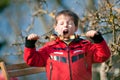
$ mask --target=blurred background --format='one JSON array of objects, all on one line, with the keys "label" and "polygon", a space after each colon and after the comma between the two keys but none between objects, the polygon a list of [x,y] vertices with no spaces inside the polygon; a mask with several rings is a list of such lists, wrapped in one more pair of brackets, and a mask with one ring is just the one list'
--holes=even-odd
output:
[{"label": "blurred background", "polygon": [[[44,38],[50,35],[54,32],[53,28],[52,28],[54,20],[54,15],[58,12],[64,9],[68,9],[73,11],[77,13],[80,19],[79,24],[79,30],[75,33],[80,34],[85,33],[86,31],[90,29],[94,29],[100,31],[104,37],[108,44],[112,54],[110,59],[104,63],[100,64],[97,64],[93,65],[93,80],[120,80],[120,0],[0,0],[0,61],[4,61],[7,64],[12,64],[25,62],[23,60],[23,55],[24,41],[26,36],[31,33],[35,33],[41,36],[42,38],[37,44],[37,48],[41,47],[45,42],[49,41],[49,39]],[[46,79],[46,75],[45,73],[41,73],[41,74],[29,76],[24,76],[17,79],[21,80],[48,80]]]}]

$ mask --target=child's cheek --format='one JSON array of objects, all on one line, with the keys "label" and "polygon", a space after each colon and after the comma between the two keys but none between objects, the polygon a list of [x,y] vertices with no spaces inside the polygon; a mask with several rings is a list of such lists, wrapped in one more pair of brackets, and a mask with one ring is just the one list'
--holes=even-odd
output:
[{"label": "child's cheek", "polygon": [[62,35],[63,34],[62,27],[58,26],[56,26],[56,32],[60,35]]}]

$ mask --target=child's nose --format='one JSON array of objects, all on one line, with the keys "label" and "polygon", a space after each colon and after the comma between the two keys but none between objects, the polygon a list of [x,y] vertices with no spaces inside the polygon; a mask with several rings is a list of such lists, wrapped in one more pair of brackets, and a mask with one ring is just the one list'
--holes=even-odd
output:
[{"label": "child's nose", "polygon": [[68,24],[66,23],[64,23],[64,27],[68,27]]}]

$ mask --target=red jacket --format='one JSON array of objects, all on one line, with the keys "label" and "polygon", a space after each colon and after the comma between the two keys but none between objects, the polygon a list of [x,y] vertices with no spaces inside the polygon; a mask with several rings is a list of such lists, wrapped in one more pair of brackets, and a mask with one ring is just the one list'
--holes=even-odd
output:
[{"label": "red jacket", "polygon": [[78,38],[77,38],[68,45],[63,41],[62,41],[59,39],[56,40],[45,44],[43,47],[38,50],[34,49],[36,48],[31,48],[25,47],[24,52],[24,59],[26,62],[28,64],[32,66],[46,66],[46,68],[48,80],[91,80],[92,78],[91,70],[93,62],[94,63],[100,63],[106,61],[110,56],[110,51],[104,40],[102,40],[102,42],[93,44],[89,41]]}]

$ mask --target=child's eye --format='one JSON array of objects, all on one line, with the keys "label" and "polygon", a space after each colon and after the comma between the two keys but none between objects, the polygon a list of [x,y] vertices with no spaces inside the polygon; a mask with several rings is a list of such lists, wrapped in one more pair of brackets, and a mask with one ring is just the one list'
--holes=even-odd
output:
[{"label": "child's eye", "polygon": [[67,25],[70,26],[72,26],[72,24]]},{"label": "child's eye", "polygon": [[64,23],[59,23],[56,25],[64,25]]},{"label": "child's eye", "polygon": [[71,22],[67,24],[70,25],[70,26],[74,24],[75,23]]}]

